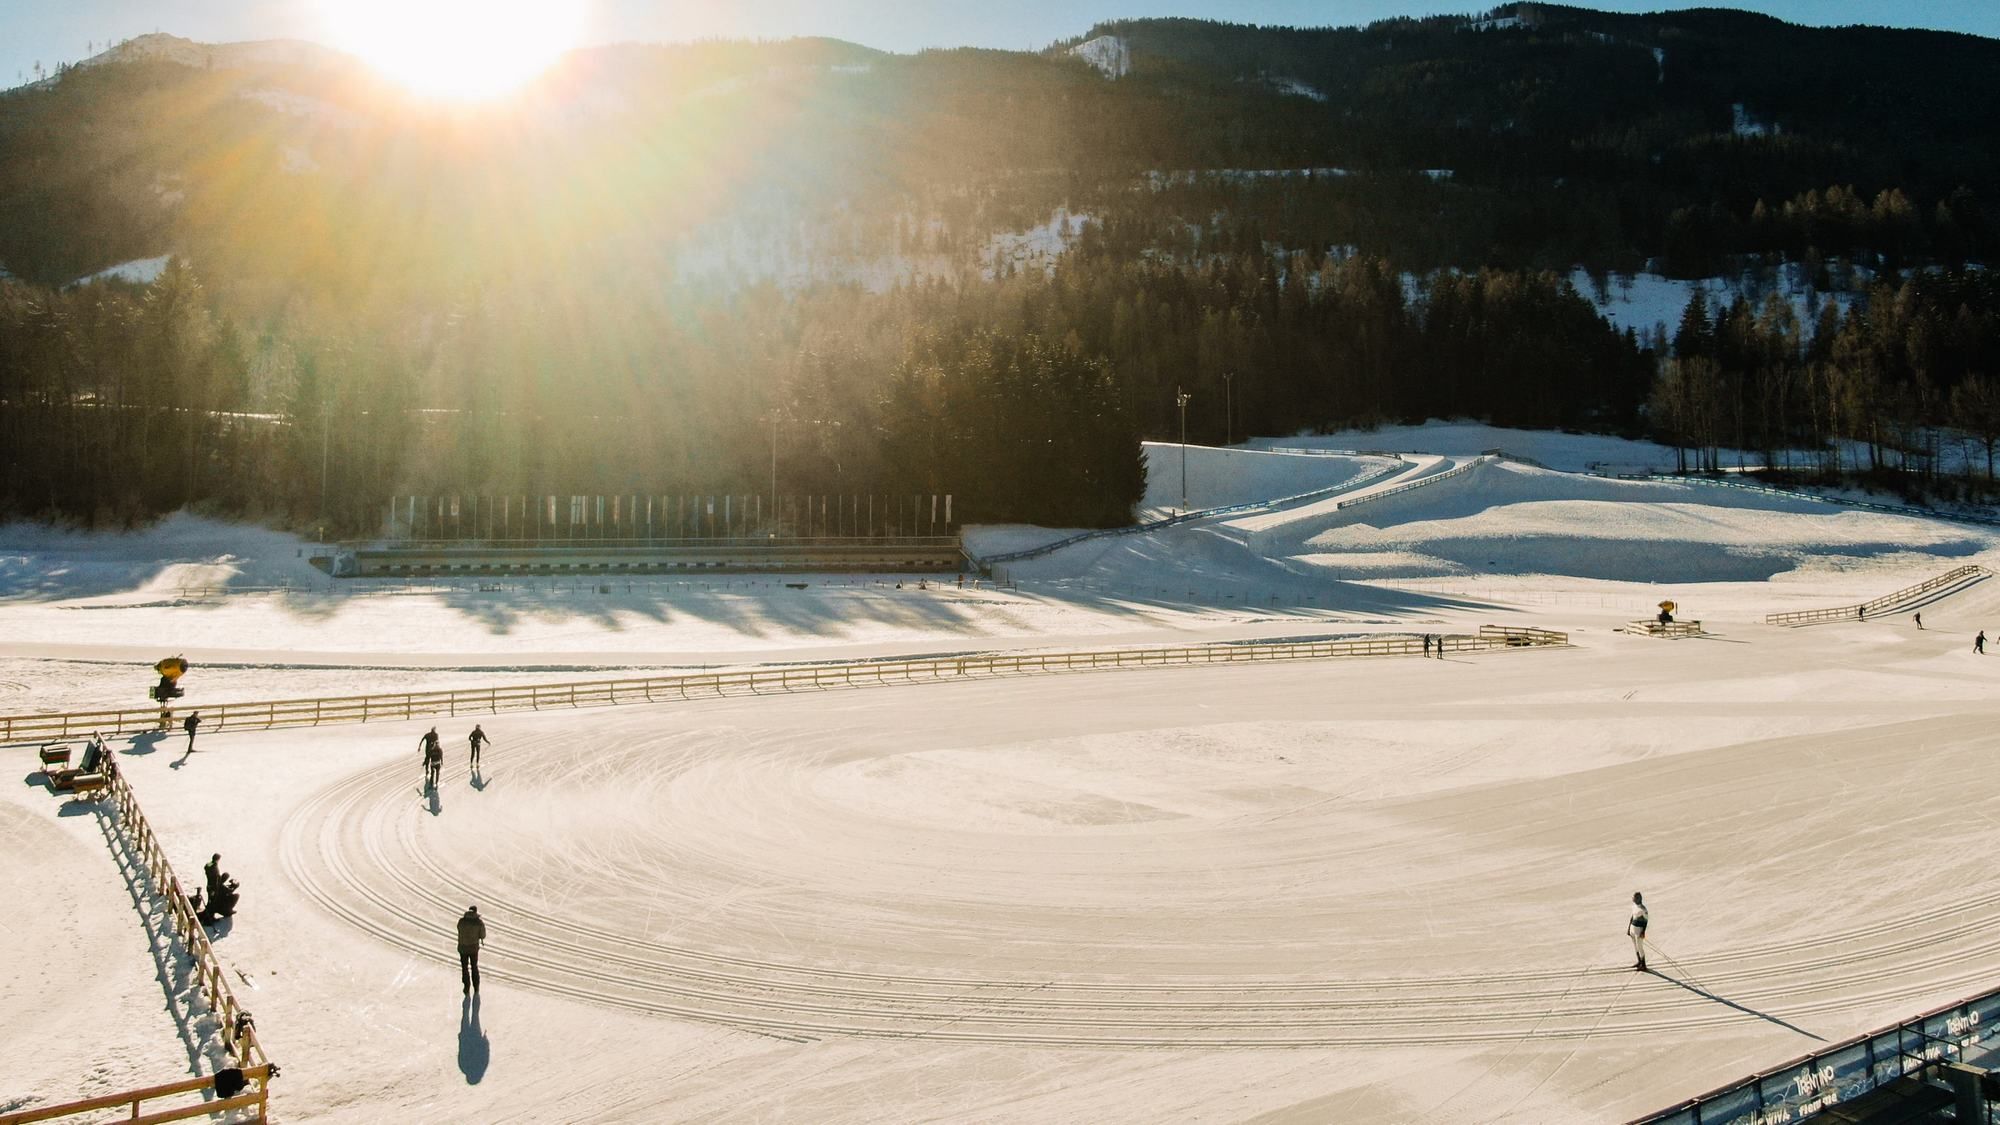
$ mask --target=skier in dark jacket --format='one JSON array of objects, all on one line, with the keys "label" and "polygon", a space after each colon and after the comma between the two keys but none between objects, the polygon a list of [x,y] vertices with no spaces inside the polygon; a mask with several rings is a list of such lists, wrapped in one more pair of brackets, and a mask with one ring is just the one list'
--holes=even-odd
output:
[{"label": "skier in dark jacket", "polygon": [[1986,637],[1982,629],[1978,633],[1975,639],[1973,650],[1976,654],[1983,654],[1985,649]]},{"label": "skier in dark jacket", "polygon": [[475,906],[469,906],[467,910],[457,921],[457,947],[461,966],[462,992],[469,994],[479,990],[478,955],[482,944],[486,937],[486,928]]},{"label": "skier in dark jacket", "polygon": [[186,753],[192,753],[198,728],[202,721],[200,714],[196,711],[188,715],[182,724],[188,739]]},{"label": "skier in dark jacket", "polygon": [[483,746],[492,742],[483,730],[480,725],[476,724],[468,736],[468,741],[470,748],[470,763],[472,768],[476,770],[479,765],[480,752]]},{"label": "skier in dark jacket", "polygon": [[420,752],[424,773],[425,785],[434,787],[438,782],[441,769],[443,756],[440,739],[436,728],[432,727],[427,733],[420,738]]}]

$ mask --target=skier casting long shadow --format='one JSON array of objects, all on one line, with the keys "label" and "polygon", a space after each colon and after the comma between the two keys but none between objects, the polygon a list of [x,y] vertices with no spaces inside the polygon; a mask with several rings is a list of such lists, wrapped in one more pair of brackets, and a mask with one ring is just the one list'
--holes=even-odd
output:
[{"label": "skier casting long shadow", "polygon": [[[1778,1017],[1752,1009],[1734,1001],[1719,996],[1706,989],[1677,978],[1655,967],[1649,971],[1653,975],[1699,996],[1821,1042],[1827,1041],[1823,1037],[1792,1024]],[[1660,952],[1656,945],[1653,950],[1657,956]],[[1671,965],[1671,958],[1666,958]]]},{"label": "skier casting long shadow", "polygon": [[490,1063],[490,1043],[480,1024],[480,998],[475,995],[465,997],[462,1003],[458,1064],[469,1085],[476,1085],[481,1081]]}]

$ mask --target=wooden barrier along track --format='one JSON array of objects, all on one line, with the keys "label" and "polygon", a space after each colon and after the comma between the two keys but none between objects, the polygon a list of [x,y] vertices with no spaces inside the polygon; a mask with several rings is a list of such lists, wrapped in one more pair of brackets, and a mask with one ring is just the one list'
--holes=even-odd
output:
[{"label": "wooden barrier along track", "polygon": [[[809,691],[991,676],[1190,664],[1422,655],[1423,638],[1411,634],[1312,642],[1267,642],[1073,652],[1001,653],[905,660],[855,662],[574,683],[225,704],[202,707],[203,732],[406,720],[423,717],[666,702],[696,698]],[[160,729],[160,714],[155,708],[0,716],[0,744],[40,743],[95,731],[116,736]],[[1506,648],[1567,646],[1567,634],[1540,629],[1482,626],[1477,635],[1443,635],[1444,651],[1459,652]]]},{"label": "wooden barrier along track", "polygon": [[204,1117],[227,1110],[246,1109],[253,1115],[238,1120],[267,1121],[269,1083],[275,1073],[244,1010],[236,999],[206,933],[128,783],[115,769],[109,772],[110,797],[114,804],[113,827],[124,836],[149,875],[155,894],[164,895],[167,917],[192,959],[197,982],[218,1025],[219,1032],[248,1083],[237,1095],[142,1114],[143,1103],[212,1090],[215,1076],[196,1077],[129,1091],[0,1115],[0,1125],[24,1125],[87,1114],[115,1107],[130,1107],[129,1123],[160,1123]]},{"label": "wooden barrier along track", "polygon": [[1765,619],[1766,624],[1795,626],[1840,621],[1866,620],[1870,617],[1893,611],[1920,598],[1985,579],[1993,573],[1986,568],[1975,564],[1958,568],[1920,583],[1857,605],[1769,614]]}]

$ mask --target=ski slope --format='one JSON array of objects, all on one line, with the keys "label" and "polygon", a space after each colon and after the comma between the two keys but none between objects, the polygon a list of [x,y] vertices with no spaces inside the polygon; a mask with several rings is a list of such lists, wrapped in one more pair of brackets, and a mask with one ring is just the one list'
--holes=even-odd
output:
[{"label": "ski slope", "polygon": [[[599,596],[535,588],[330,594],[287,539],[192,521],[120,538],[0,531],[0,706],[133,705],[167,650],[194,661],[185,702],[563,678],[606,658],[632,668],[1309,635],[1470,631],[1487,622],[1567,630],[1572,648],[1453,657],[1163,668],[480,718],[495,739],[476,777],[465,766],[466,717],[442,722],[448,765],[436,795],[419,790],[415,742],[430,721],[300,730],[138,740],[123,765],[184,876],[217,850],[246,887],[242,911],[216,943],[283,1074],[274,1110],[291,1120],[916,1121],[1602,1121],[1631,1117],[1831,1041],[1990,986],[2000,891],[1983,858],[2000,791],[1989,761],[2000,665],[1969,651],[1975,630],[2000,631],[2000,581],[1985,580],[1907,616],[1798,629],[1762,625],[1764,612],[1858,601],[1997,554],[1991,530],[1719,489],[1587,478],[1447,451],[1412,459],[1459,476],[1342,510],[1312,500],[1253,529],[1231,515],[1079,545],[1019,565],[1015,589],[646,585]],[[168,1011],[141,919],[92,810],[22,784],[0,797],[1,879],[20,895],[9,936],[50,955],[0,980],[5,1108],[166,1081],[204,1058]],[[454,996],[450,923],[475,902],[492,931],[477,1008]],[[1714,635],[1672,642],[1617,631],[1668,596]],[[1656,975],[1631,973],[1624,909],[1635,889],[1652,905]],[[183,599],[178,567],[245,592]],[[1269,467],[1238,490],[1292,488],[1296,469]]]}]

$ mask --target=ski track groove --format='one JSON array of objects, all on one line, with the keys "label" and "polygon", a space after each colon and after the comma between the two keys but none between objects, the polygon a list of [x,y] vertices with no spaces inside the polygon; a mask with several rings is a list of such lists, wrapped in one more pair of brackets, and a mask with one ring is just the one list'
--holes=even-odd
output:
[{"label": "ski track groove", "polygon": [[[1630,969],[1554,970],[1347,980],[1123,981],[965,977],[833,968],[701,949],[638,937],[526,905],[447,868],[417,838],[428,807],[411,812],[400,773],[375,769],[336,783],[306,801],[287,823],[280,850],[284,869],[305,894],[338,919],[392,946],[447,966],[454,964],[452,928],[423,918],[455,919],[463,900],[477,900],[508,923],[488,978],[597,1004],[779,1036],[941,1039],[968,1043],[1111,1048],[1288,1048],[1571,1040],[1716,1028],[1756,1017],[1675,993],[1612,1010],[1631,982]],[[1687,961],[1704,970],[1702,988],[1746,1007],[1775,1002],[1789,1021],[1906,996],[1906,986],[1858,990],[1942,969],[1943,978],[1922,977],[1931,988],[1976,988],[1987,974],[1950,967],[1986,964],[2000,949],[1997,892],[1796,942],[1743,947]],[[619,776],[605,754],[566,776]],[[1846,953],[1813,956],[1812,951],[1836,945]]]}]

